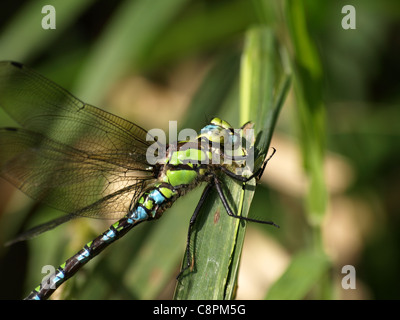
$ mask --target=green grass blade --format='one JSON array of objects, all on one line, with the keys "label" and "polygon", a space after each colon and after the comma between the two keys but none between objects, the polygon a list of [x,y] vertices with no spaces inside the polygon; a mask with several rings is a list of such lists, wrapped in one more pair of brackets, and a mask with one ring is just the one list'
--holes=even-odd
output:
[{"label": "green grass blade", "polygon": [[[234,299],[239,264],[244,239],[245,223],[228,216],[215,190],[205,202],[193,229],[191,248],[194,253],[193,270],[184,273],[181,280],[177,285],[174,299]],[[288,88],[288,77],[282,73],[272,75],[266,73],[275,72],[270,67],[281,63],[276,48],[276,42],[270,30],[261,28],[251,30],[247,33],[245,50],[242,58],[241,81],[241,107],[246,109],[247,116],[253,118],[256,124],[256,134],[259,133],[259,141],[262,145],[261,153],[266,153],[268,148],[268,142],[271,136],[279,111]],[[236,212],[241,211],[242,216],[248,216],[250,206],[255,190],[255,182],[253,181],[247,185],[244,195],[241,184],[229,178],[223,177],[224,190],[231,208]],[[287,79],[281,83],[282,78]],[[264,119],[257,116],[263,115]],[[263,81],[268,78],[271,81]],[[265,128],[269,128],[267,133]]]},{"label": "green grass blade", "polygon": [[298,110],[298,125],[300,129],[300,139],[304,168],[310,180],[309,188],[306,200],[308,218],[313,225],[319,225],[321,222],[326,210],[328,196],[324,179],[323,167],[325,144],[325,108],[322,97],[322,66],[317,51],[307,30],[305,9],[303,3],[296,1],[290,1],[287,7],[288,13],[289,28],[292,35],[294,47],[294,70],[295,77],[294,88]]},{"label": "green grass blade", "polygon": [[249,121],[254,121],[257,133],[263,133],[258,135],[257,146],[261,153],[266,153],[271,139],[276,120],[291,83],[289,74],[287,56],[279,54],[273,33],[268,28],[255,28],[248,31],[245,46],[245,51],[242,57],[241,92],[241,101],[240,118],[242,123]]},{"label": "green grass blade", "polygon": [[330,263],[323,251],[320,226],[326,210],[328,196],[324,178],[323,166],[324,162],[325,134],[325,109],[322,97],[322,68],[317,51],[307,30],[305,5],[297,1],[289,1],[286,11],[290,34],[293,41],[293,55],[292,62],[294,77],[293,85],[295,96],[294,102],[297,108],[298,115],[296,119],[300,135],[299,139],[305,173],[309,180],[308,190],[305,199],[305,210],[308,221],[313,228],[313,237],[308,246],[295,256],[284,273],[270,289],[265,298],[269,299],[303,299],[313,288],[320,291],[318,296],[331,297],[332,287],[331,280],[326,276],[329,269]]}]

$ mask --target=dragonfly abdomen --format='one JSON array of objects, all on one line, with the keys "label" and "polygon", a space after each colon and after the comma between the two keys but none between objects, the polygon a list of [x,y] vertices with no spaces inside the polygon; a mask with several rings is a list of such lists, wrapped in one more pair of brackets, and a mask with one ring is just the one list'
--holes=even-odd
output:
[{"label": "dragonfly abdomen", "polygon": [[[186,170],[185,167],[175,166],[165,166],[164,171],[165,182],[159,182],[142,193],[138,201],[134,202],[128,214],[124,217],[112,225],[102,234],[86,244],[81,250],[57,268],[54,276],[37,287],[31,293],[26,299],[31,299],[38,300],[45,299],[63,283],[77,272],[83,265],[101,252],[104,248],[124,235],[132,228],[143,221],[160,218],[163,212],[173,204],[175,200],[189,190],[193,189],[202,180],[203,174],[194,169]],[[178,185],[171,185],[169,177],[173,177],[172,181]],[[190,174],[190,171],[195,174]]]},{"label": "dragonfly abdomen", "polygon": [[135,221],[139,221],[157,218],[159,218],[166,209],[170,207],[176,198],[180,196],[178,191],[171,185],[167,183],[159,183],[150,189],[144,192],[140,198],[136,203],[133,208],[128,215],[128,222],[134,223]]},{"label": "dragonfly abdomen", "polygon": [[46,279],[25,298],[27,300],[39,300],[46,299],[62,284],[74,275],[80,268],[106,248],[110,244],[120,238],[135,226],[145,220],[132,221],[127,215],[112,225],[103,233],[85,245],[81,250],[71,257],[58,267],[55,273],[52,277]]}]

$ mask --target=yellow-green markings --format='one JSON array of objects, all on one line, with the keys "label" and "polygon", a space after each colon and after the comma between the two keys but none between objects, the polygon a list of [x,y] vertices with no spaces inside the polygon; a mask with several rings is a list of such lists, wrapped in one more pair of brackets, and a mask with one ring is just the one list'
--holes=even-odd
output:
[{"label": "yellow-green markings", "polygon": [[173,187],[181,185],[187,185],[191,184],[195,180],[198,175],[196,171],[190,170],[168,170],[166,176],[168,180],[168,181]]},{"label": "yellow-green markings", "polygon": [[161,187],[158,189],[165,198],[169,199],[173,197],[175,194],[176,196],[176,192],[173,191],[169,188]]},{"label": "yellow-green markings", "polygon": [[120,227],[119,224],[121,223],[118,221],[112,225],[117,231],[119,231],[123,229],[123,226]]},{"label": "yellow-green markings", "polygon": [[176,165],[194,163],[201,163],[206,161],[207,160],[207,156],[212,154],[208,151],[207,154],[202,150],[190,148],[187,148],[189,149],[177,151],[172,153],[171,157],[168,162],[172,165]]}]

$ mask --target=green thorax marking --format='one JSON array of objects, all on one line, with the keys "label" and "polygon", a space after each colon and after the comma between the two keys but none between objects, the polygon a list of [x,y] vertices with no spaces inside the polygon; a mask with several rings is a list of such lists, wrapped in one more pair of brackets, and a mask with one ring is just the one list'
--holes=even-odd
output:
[{"label": "green thorax marking", "polygon": [[205,151],[198,149],[193,148],[189,148],[185,150],[180,150],[173,152],[168,162],[172,165],[186,164],[193,163],[200,163],[206,161],[207,158],[208,160],[208,156]]},{"label": "green thorax marking", "polygon": [[176,169],[170,169],[166,171],[165,180],[168,183],[175,187],[182,185],[189,185],[195,182],[196,178],[198,177],[198,173],[195,170],[191,169],[184,170]]},{"label": "green thorax marking", "polygon": [[164,171],[161,177],[161,181],[165,182],[174,187],[177,187],[183,185],[187,186],[190,185],[195,184],[198,177],[204,175],[204,170],[198,170],[202,164],[206,164],[210,162],[211,154],[208,150],[205,151],[201,149],[201,144],[199,139],[194,141],[187,141],[179,142],[177,146],[177,150],[171,152],[170,156],[166,159],[165,164]]}]

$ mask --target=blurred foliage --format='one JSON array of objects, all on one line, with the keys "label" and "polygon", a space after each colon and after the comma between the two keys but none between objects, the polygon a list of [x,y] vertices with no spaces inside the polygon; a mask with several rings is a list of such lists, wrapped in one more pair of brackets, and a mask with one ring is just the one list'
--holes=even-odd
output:
[{"label": "blurred foliage", "polygon": [[[266,282],[258,298],[287,299],[399,299],[400,240],[399,236],[400,148],[399,141],[400,63],[400,3],[395,0],[346,1],[342,0],[316,1],[225,0],[93,1],[8,1],[3,1],[0,16],[0,60],[15,60],[26,64],[69,90],[83,100],[119,115],[149,129],[160,126],[166,128],[169,120],[178,120],[198,130],[214,115],[225,118],[235,126],[239,126],[240,57],[243,51],[246,31],[261,24],[272,29],[293,74],[292,91],[281,113],[271,144],[278,150],[264,175],[269,183],[257,186],[249,216],[272,220],[281,226],[278,230],[250,223],[247,234],[261,234],[264,240],[274,243],[265,251],[272,254],[266,263],[258,253],[250,270],[245,271],[246,242],[239,277],[238,298],[255,297],[239,293],[245,286],[239,278],[246,272],[257,279],[251,290]],[[184,197],[157,222],[143,224],[113,245],[79,272],[60,292],[62,298],[93,299],[171,298],[184,249],[187,225],[202,190],[198,190]],[[1,298],[21,298],[39,283],[41,267],[46,264],[59,264],[109,225],[82,218],[27,242],[0,249],[0,268]],[[0,181],[0,242],[4,243],[18,233],[54,214],[53,210],[28,201],[4,181]],[[342,267],[347,264],[354,265],[357,272],[357,290],[345,290],[341,288]],[[57,30],[41,29],[43,4],[54,4],[57,14]],[[341,26],[343,6],[351,4],[356,8],[356,30],[344,30]],[[261,260],[263,270],[280,269],[272,276],[255,272]],[[0,111],[0,126],[13,126],[12,121]],[[302,168],[302,176],[287,176],[293,165]],[[211,102],[207,109],[190,109],[197,104],[205,106],[208,98]],[[286,142],[292,152],[286,153]]]}]

